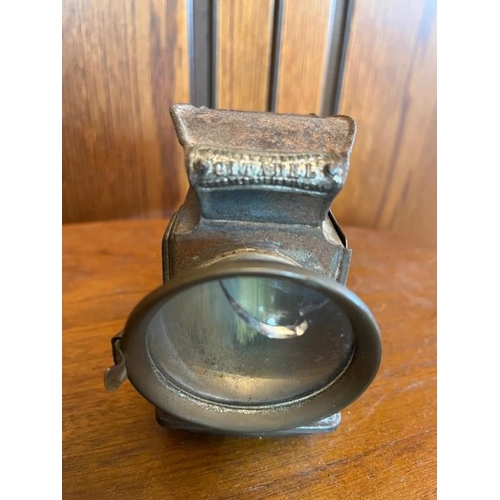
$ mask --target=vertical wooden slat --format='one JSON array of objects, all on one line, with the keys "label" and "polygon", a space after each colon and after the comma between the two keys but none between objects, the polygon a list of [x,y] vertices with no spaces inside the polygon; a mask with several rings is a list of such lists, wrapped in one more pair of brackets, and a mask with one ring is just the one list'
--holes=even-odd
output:
[{"label": "vertical wooden slat", "polygon": [[168,215],[180,204],[187,188],[187,180],[183,167],[181,149],[178,145],[168,111],[171,102],[189,102],[188,0],[151,0],[147,2],[126,1],[64,0],[63,5],[63,221],[68,222]]},{"label": "vertical wooden slat", "polygon": [[217,0],[217,26],[216,97],[216,107],[224,109],[234,109],[256,111],[263,111],[267,110],[271,56],[274,0]]},{"label": "vertical wooden slat", "polygon": [[322,116],[332,116],[338,113],[344,64],[349,35],[354,0],[336,0],[333,10],[333,18],[331,22],[331,35],[329,55],[327,63],[327,74],[325,78],[323,102]]},{"label": "vertical wooden slat", "polygon": [[400,143],[394,154],[394,172],[388,183],[385,200],[379,212],[378,227],[391,229],[401,234],[408,234],[432,243],[436,242],[437,218],[437,139],[436,50],[436,18],[432,13],[426,12],[432,18],[422,20],[429,25],[419,28],[427,33],[425,41],[421,41],[416,48],[414,65],[408,83],[408,110],[405,117]]},{"label": "vertical wooden slat", "polygon": [[312,1],[292,0],[284,0],[283,7],[283,15],[278,72],[278,76],[276,100],[276,111],[282,113],[321,114],[322,110],[324,87],[326,77],[330,46],[330,30],[334,0],[316,0]]},{"label": "vertical wooden slat", "polygon": [[190,39],[191,87],[190,91],[191,95],[191,103],[195,106],[204,106],[212,108],[214,106],[213,71],[214,36],[213,19],[214,13],[213,4],[213,0],[190,0],[191,4],[191,32]]},{"label": "vertical wooden slat", "polygon": [[436,0],[363,0],[355,3],[345,68],[340,112],[352,116],[358,124],[358,132],[351,161],[351,168],[345,188],[332,207],[340,222],[394,230],[431,243],[436,241],[436,31],[435,26]]}]

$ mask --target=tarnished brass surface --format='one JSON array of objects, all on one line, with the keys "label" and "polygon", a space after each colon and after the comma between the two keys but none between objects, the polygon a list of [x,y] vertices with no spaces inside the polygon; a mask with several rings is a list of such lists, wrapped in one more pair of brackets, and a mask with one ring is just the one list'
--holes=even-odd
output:
[{"label": "tarnished brass surface", "polygon": [[[186,171],[191,185],[185,201],[168,225],[162,242],[163,285],[143,299],[130,315],[121,338],[113,342],[115,362],[121,363],[107,371],[106,385],[114,391],[127,375],[139,392],[157,407],[157,420],[164,425],[187,429],[255,435],[267,435],[321,432],[335,429],[341,420],[339,411],[362,394],[377,373],[381,354],[378,326],[366,306],[345,287],[351,254],[344,236],[329,207],[346,182],[356,123],[347,116],[324,117],[216,110],[181,104],[170,109],[180,143],[184,146]],[[322,297],[309,305],[292,305],[273,319],[258,319],[234,299],[222,281],[231,279],[254,280],[255,288],[244,289],[253,297],[249,304],[273,304],[282,291],[271,299],[255,293],[262,280],[279,280]],[[337,347],[326,350],[337,355],[340,364],[332,366],[333,361],[314,364],[324,358],[320,340],[338,338]],[[238,327],[214,319],[216,300],[232,305],[220,318],[240,317]],[[336,312],[328,321],[306,318],[327,304],[335,304]],[[244,350],[222,343],[223,334],[250,342]],[[268,344],[262,353],[252,339],[260,335],[286,344]],[[307,339],[297,350],[290,343],[295,336]],[[274,355],[275,364],[263,366],[262,358]],[[190,297],[203,288],[204,292],[197,305]],[[163,341],[175,332],[176,344]],[[241,394],[242,381],[251,398]],[[292,389],[280,389],[293,379]],[[196,314],[206,319],[196,324]],[[210,288],[210,282],[221,285]]]}]

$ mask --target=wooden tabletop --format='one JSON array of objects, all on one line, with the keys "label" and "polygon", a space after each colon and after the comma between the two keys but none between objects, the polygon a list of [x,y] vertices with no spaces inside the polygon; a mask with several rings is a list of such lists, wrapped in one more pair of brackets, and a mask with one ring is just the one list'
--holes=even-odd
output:
[{"label": "wooden tabletop", "polygon": [[382,333],[383,355],[380,371],[372,385],[358,400],[342,412],[342,423],[335,433],[308,436],[271,438],[236,438],[168,430],[156,424],[153,407],[126,382],[115,394],[106,393],[103,383],[103,371],[112,364],[110,338],[121,330],[130,311],[143,296],[161,283],[161,241],[167,220],[149,220],[63,225],[63,491],[65,499],[275,499],[426,499],[436,497],[436,253],[434,248],[417,247],[390,234],[355,228],[344,228],[354,255],[347,285],[363,299],[375,315]]}]

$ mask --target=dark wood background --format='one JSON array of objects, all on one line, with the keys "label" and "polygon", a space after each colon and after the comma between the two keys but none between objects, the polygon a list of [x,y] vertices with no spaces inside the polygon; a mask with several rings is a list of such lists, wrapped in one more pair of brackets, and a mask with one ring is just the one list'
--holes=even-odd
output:
[{"label": "dark wood background", "polygon": [[433,244],[436,239],[436,0],[215,0],[121,0],[63,0],[63,223],[168,216],[180,205],[188,188],[181,153],[168,112],[171,103],[186,102],[213,107],[329,115],[334,113],[349,114],[359,125],[347,185],[332,207],[340,223],[391,230]]}]

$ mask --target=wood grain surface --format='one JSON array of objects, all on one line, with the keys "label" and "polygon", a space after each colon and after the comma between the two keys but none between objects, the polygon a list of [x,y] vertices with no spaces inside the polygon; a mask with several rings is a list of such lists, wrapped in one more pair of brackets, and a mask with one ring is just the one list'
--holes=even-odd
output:
[{"label": "wood grain surface", "polygon": [[322,110],[324,86],[327,73],[327,67],[330,44],[330,23],[333,0],[316,0],[312,2],[306,2],[294,0],[284,0],[282,28],[280,43],[280,52],[278,64],[278,74],[275,112],[307,114],[312,113],[321,114]]},{"label": "wood grain surface", "polygon": [[187,0],[151,0],[147,2],[86,0],[63,0],[63,222],[85,221],[170,215],[183,199],[187,188],[187,179],[183,168],[182,155],[168,111],[171,103],[189,101],[189,73]]},{"label": "wood grain surface", "polygon": [[417,246],[389,233],[357,228],[344,228],[354,251],[348,286],[366,302],[379,322],[383,340],[383,360],[378,376],[364,395],[344,411],[339,429],[333,434],[273,439],[222,437],[167,430],[156,424],[153,408],[127,382],[114,394],[105,393],[102,373],[111,363],[110,338],[121,330],[128,313],[144,295],[161,283],[161,241],[167,220],[149,220],[75,224],[63,226],[63,493],[65,499],[272,499],[431,499],[436,497],[436,256],[433,247]]},{"label": "wood grain surface", "polygon": [[220,109],[230,109],[256,111],[267,111],[271,66],[271,58],[274,0],[217,0],[217,47],[216,66],[217,70],[216,91],[216,107]]},{"label": "wood grain surface", "polygon": [[431,243],[436,241],[436,46],[436,0],[360,0],[355,3],[343,83],[340,113],[352,116],[357,122],[358,132],[351,160],[351,170],[345,187],[332,207],[340,222],[370,227],[388,229]]},{"label": "wood grain surface", "polygon": [[[180,149],[168,111],[170,103],[190,101],[189,0],[152,0],[148,2],[126,2],[63,0],[63,222],[170,216],[182,201],[188,187]],[[339,112],[353,117],[359,126],[346,186],[332,207],[340,223],[391,230],[426,243],[436,243],[436,0],[357,0],[354,4]],[[269,105],[273,74],[276,78],[275,111],[321,114],[323,101],[331,93],[327,81],[333,12],[337,3],[332,0],[282,0],[281,28],[277,46],[273,49],[276,0],[217,0],[216,50],[214,63],[216,72],[215,97],[219,108],[263,110]]]}]

